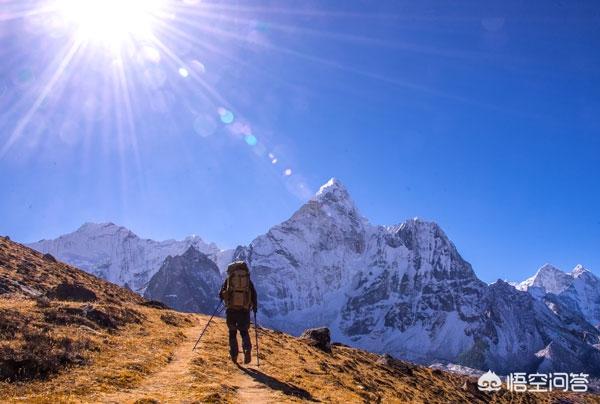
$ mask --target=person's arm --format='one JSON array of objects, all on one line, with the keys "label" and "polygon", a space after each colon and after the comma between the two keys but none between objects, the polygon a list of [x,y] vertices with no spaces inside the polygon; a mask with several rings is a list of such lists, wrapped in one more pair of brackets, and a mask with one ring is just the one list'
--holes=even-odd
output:
[{"label": "person's arm", "polygon": [[222,300],[226,299],[225,298],[225,292],[227,288],[227,280],[225,280],[220,290],[219,294],[219,298]]},{"label": "person's arm", "polygon": [[257,308],[257,294],[254,286],[251,280],[250,282],[251,297],[252,305],[252,309],[256,314]]}]

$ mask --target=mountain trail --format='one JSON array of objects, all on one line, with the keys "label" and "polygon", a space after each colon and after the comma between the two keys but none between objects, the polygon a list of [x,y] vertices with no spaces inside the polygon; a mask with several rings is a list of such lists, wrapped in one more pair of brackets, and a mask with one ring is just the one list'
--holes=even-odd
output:
[{"label": "mountain trail", "polygon": [[[197,351],[191,350],[202,328],[202,326],[188,328],[185,333],[186,339],[173,351],[172,360],[158,371],[149,375],[134,389],[112,393],[100,398],[102,403],[133,403],[141,399],[145,399],[151,402],[169,403],[174,402],[191,402],[195,401],[196,388],[193,376],[190,372],[192,361],[197,355]],[[271,378],[261,372],[250,367],[237,366],[241,372],[236,372],[230,382],[236,392],[236,402],[243,403],[276,403],[282,401],[280,397],[268,387]]]},{"label": "mountain trail", "polygon": [[[238,402],[243,403],[276,403],[281,402],[281,397],[277,398],[269,390],[266,385],[258,382],[248,375],[243,373],[238,375],[233,379],[233,383],[237,388],[236,392]],[[251,371],[252,368],[240,368],[244,371]]]},{"label": "mountain trail", "polygon": [[157,372],[148,375],[139,386],[134,389],[114,393],[102,398],[101,402],[108,403],[115,403],[132,402],[141,398],[147,398],[157,400],[161,402],[170,402],[182,399],[180,392],[186,389],[192,392],[193,388],[192,375],[189,373],[190,363],[194,356],[192,349],[196,337],[200,331],[200,327],[192,327],[185,331],[186,338],[173,352],[172,359],[169,363]]}]

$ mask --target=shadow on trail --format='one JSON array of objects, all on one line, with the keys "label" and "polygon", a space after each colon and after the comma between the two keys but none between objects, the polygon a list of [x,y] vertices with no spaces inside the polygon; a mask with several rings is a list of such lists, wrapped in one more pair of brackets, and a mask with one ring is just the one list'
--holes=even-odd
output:
[{"label": "shadow on trail", "polygon": [[243,367],[238,364],[238,368],[258,382],[261,383],[274,390],[280,391],[285,394],[297,397],[306,400],[317,402],[309,392],[297,386],[279,381],[275,378],[265,374],[259,370]]}]

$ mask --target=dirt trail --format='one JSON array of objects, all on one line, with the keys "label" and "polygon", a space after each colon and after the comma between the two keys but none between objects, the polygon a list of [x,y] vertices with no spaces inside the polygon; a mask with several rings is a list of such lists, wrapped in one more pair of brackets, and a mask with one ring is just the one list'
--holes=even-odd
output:
[{"label": "dirt trail", "polygon": [[247,375],[242,373],[240,373],[233,381],[238,388],[237,391],[237,399],[239,403],[278,403],[282,402],[282,397],[274,395],[272,391],[263,384],[257,382]]},{"label": "dirt trail", "polygon": [[[193,396],[195,391],[193,377],[190,372],[191,362],[197,354],[191,350],[202,327],[192,327],[185,332],[186,338],[174,351],[172,361],[158,371],[147,376],[138,387],[129,390],[116,392],[100,398],[102,403],[131,403],[143,398],[156,400],[162,403],[178,403],[195,401]],[[236,390],[237,397],[236,402],[245,403],[272,403],[281,402],[281,397],[265,385],[256,381],[251,375],[254,371],[248,367],[247,374],[241,366],[240,369],[230,381]]]}]

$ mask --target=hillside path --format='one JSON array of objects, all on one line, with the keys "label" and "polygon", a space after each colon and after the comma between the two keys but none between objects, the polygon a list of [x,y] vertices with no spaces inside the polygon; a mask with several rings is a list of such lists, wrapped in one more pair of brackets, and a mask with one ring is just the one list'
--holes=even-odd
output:
[{"label": "hillside path", "polygon": [[[196,401],[193,396],[195,388],[192,374],[188,371],[196,354],[192,348],[203,327],[190,327],[185,333],[186,339],[174,349],[172,361],[157,371],[147,376],[138,387],[109,394],[101,398],[102,403],[132,403],[141,398],[157,400],[162,403],[184,403]],[[265,385],[255,380],[251,375],[252,369],[240,367],[239,372],[235,372],[233,378],[228,381],[236,388],[236,402],[243,403],[276,403],[282,401],[280,396]],[[246,373],[243,369],[247,369],[251,373]],[[184,393],[189,392],[189,397]]]}]

